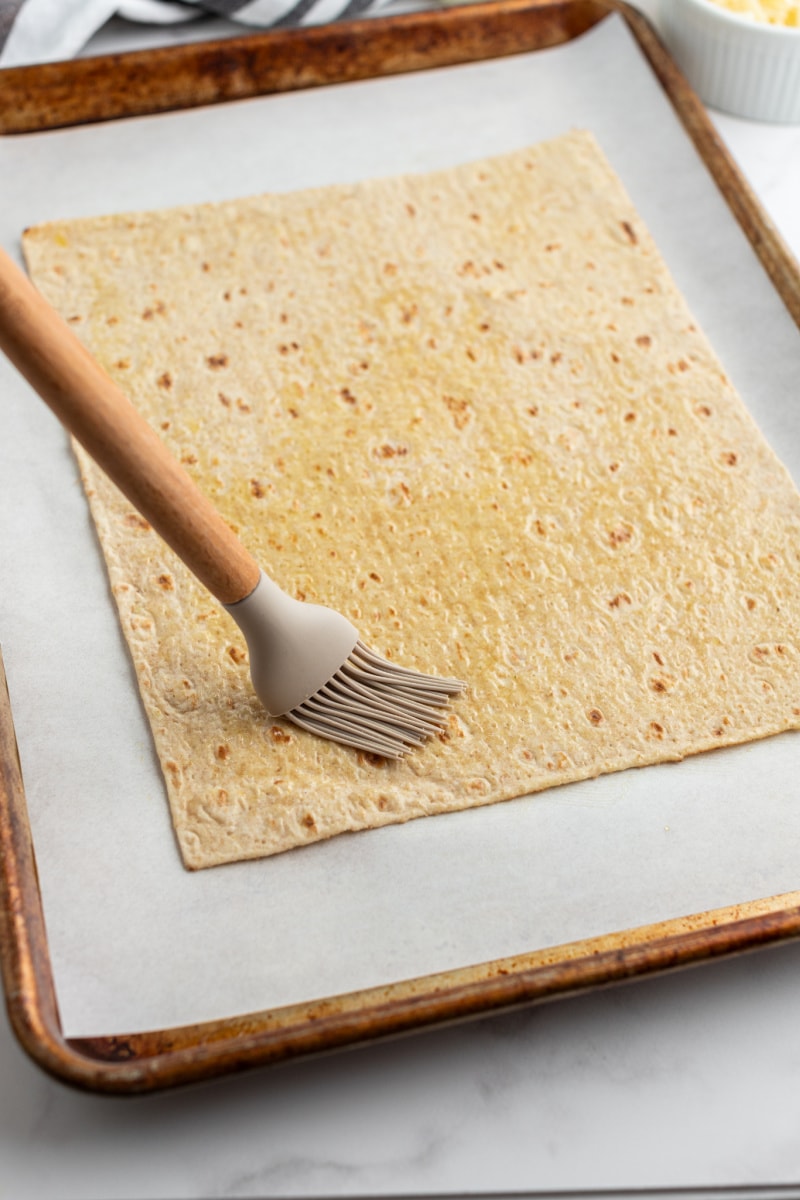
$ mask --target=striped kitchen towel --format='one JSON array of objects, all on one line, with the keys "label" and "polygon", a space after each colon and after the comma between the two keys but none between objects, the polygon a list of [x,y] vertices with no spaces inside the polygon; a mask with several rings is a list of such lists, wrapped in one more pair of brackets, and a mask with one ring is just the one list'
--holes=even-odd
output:
[{"label": "striped kitchen towel", "polygon": [[407,0],[253,0],[0,0],[0,68],[32,63],[61,60],[78,55],[96,32],[114,16],[133,22],[163,25],[180,23],[212,16],[253,27],[282,27],[320,23],[383,12],[390,8],[425,7],[424,2],[409,4]]}]

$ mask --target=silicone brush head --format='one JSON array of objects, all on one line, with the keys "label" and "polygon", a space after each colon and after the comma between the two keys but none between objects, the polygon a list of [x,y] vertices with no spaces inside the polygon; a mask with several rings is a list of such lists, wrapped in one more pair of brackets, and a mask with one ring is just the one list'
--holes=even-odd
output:
[{"label": "silicone brush head", "polygon": [[460,680],[432,676],[392,663],[373,652],[360,641],[357,629],[343,616],[330,609],[293,600],[263,573],[255,590],[244,600],[226,607],[244,633],[248,646],[251,674],[256,692],[270,715],[285,717],[308,732],[383,757],[398,759],[446,726],[448,701],[466,687]]},{"label": "silicone brush head", "polygon": [[465,685],[461,681],[435,677],[398,666],[382,658],[358,641],[348,658],[327,683],[307,700],[284,715],[308,731],[381,756],[397,758],[435,734],[446,725],[446,707],[450,698],[462,691]]}]

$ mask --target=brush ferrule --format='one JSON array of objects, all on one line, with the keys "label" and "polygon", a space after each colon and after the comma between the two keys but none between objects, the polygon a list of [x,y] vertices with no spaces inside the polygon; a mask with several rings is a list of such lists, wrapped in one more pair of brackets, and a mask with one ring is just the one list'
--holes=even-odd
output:
[{"label": "brush ferrule", "polygon": [[328,608],[299,601],[289,596],[262,572],[256,588],[244,599],[226,607],[244,635],[248,647],[251,675],[256,692],[270,715],[279,717],[302,704],[329,681],[347,660],[358,640],[358,631],[344,616]]}]

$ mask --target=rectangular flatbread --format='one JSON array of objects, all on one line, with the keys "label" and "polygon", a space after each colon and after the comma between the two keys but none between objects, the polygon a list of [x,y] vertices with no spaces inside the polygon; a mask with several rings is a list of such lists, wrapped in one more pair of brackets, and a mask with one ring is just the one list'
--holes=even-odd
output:
[{"label": "rectangular flatbread", "polygon": [[243,638],[234,624],[78,447],[80,466],[164,776],[179,848],[190,869],[273,854],[342,833],[500,801],[565,783],[771,735],[800,725],[800,496],[760,433],[693,318],[629,198],[590,133],[574,132],[531,148],[438,172],[166,210],[50,223],[26,231],[24,249],[35,282],[160,434],[266,570],[289,594],[343,611],[375,650],[398,663],[468,680],[469,690],[453,704],[446,732],[398,763],[328,743],[265,715],[252,690]]}]

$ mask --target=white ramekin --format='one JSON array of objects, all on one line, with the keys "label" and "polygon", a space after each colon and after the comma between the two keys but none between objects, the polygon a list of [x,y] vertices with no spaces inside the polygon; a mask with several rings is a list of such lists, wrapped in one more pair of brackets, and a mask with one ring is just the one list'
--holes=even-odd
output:
[{"label": "white ramekin", "polygon": [[768,24],[728,10],[710,0],[661,0],[660,25],[665,41],[675,60],[703,101],[711,106],[736,115],[771,122],[800,123],[800,29]]}]

